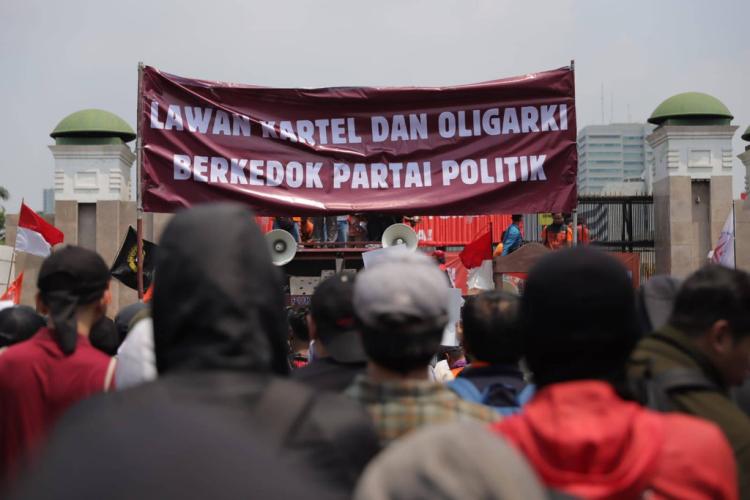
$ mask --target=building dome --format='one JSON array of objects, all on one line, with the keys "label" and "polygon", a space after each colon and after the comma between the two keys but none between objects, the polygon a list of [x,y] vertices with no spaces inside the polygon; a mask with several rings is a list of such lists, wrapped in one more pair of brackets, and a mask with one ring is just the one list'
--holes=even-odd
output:
[{"label": "building dome", "polygon": [[746,130],[744,132],[741,137],[742,139],[748,142],[750,142],[750,126],[748,126]]},{"label": "building dome", "polygon": [[687,92],[672,96],[661,103],[654,111],[648,120],[651,124],[662,125],[728,125],[733,117],[727,107],[718,99],[708,94],[696,92]]},{"label": "building dome", "polygon": [[76,144],[80,145],[91,144],[120,144],[129,142],[135,139],[136,135],[132,128],[122,119],[116,115],[107,111],[96,109],[86,109],[71,114],[61,120],[49,136],[55,139],[57,144]]}]

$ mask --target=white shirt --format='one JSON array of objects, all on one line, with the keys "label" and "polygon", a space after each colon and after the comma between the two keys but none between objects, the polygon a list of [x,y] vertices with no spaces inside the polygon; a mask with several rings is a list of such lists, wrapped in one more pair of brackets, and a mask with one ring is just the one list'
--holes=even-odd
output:
[{"label": "white shirt", "polygon": [[143,318],[133,326],[118,350],[117,357],[117,363],[115,371],[115,385],[118,390],[135,386],[158,378],[155,359],[153,335],[153,323],[151,318]]}]

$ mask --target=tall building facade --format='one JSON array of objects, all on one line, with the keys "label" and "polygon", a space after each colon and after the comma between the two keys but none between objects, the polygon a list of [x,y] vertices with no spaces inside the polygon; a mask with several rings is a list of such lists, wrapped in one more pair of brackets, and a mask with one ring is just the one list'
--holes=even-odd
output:
[{"label": "tall building facade", "polygon": [[614,194],[650,194],[652,189],[653,173],[653,152],[645,138],[653,131],[654,126],[650,124],[630,123],[599,125],[586,126],[578,132],[578,151],[579,155],[578,184],[579,193],[583,195]]},{"label": "tall building facade", "polygon": [[55,214],[55,192],[54,188],[43,189],[43,213],[48,214]]}]

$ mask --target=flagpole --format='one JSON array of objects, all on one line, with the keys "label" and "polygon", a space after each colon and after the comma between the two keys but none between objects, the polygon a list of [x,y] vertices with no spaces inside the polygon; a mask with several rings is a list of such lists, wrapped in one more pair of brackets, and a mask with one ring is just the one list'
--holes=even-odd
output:
[{"label": "flagpole", "polygon": [[736,251],[736,241],[737,237],[736,232],[736,219],[735,204],[735,200],[732,200],[732,226],[733,224],[732,232],[733,252],[734,264],[733,268],[737,270],[736,259],[737,254]]},{"label": "flagpole", "polygon": [[137,200],[137,217],[136,224],[137,246],[137,291],[139,300],[143,300],[144,292],[143,267],[143,216],[142,193],[142,106],[143,74],[144,66],[143,62],[138,62],[138,69],[137,113],[136,164],[137,186],[136,192]]},{"label": "flagpole", "polygon": [[[573,236],[572,246],[575,247],[578,245],[578,233],[577,235],[578,220],[577,207],[578,201],[576,198],[576,207],[574,208],[572,213],[573,223],[572,238]],[[569,69],[570,67],[571,72],[575,73],[575,60],[571,59]],[[577,178],[576,183],[577,185]],[[577,188],[576,193],[577,195]]]},{"label": "flagpole", "polygon": [[[14,264],[15,260],[15,256],[17,247],[19,222],[21,214],[19,210],[19,215],[16,224],[16,233],[14,239],[14,245],[9,268],[6,286],[6,293],[10,286],[11,278]],[[22,203],[21,207],[23,207],[26,198],[22,198]]]}]

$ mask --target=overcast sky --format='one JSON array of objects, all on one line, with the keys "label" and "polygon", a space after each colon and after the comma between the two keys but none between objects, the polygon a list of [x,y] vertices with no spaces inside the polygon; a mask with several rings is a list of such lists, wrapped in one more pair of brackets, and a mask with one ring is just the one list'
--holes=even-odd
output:
[{"label": "overcast sky", "polygon": [[[42,190],[53,185],[53,159],[46,145],[54,143],[48,135],[63,117],[82,108],[100,108],[116,113],[135,127],[138,60],[177,75],[271,86],[440,85],[467,83],[562,67],[575,58],[578,126],[602,123],[601,86],[605,88],[604,122],[644,121],[662,100],[681,91],[702,91],[720,98],[735,116],[733,123],[740,126],[734,141],[735,156],[745,148],[739,136],[750,123],[750,46],[747,29],[750,12],[749,0],[694,1],[690,0],[567,1],[435,0],[327,0],[301,1],[211,0],[149,1],[69,0],[0,0],[0,89],[5,117],[0,120],[0,184],[11,190],[11,200],[4,205],[14,213],[23,196],[34,209],[42,209]],[[744,167],[735,159],[735,194],[741,191]]]}]

